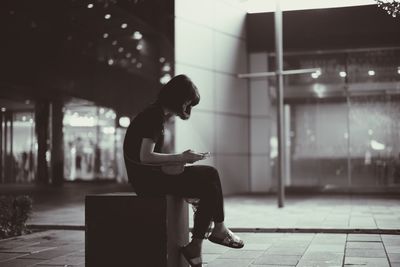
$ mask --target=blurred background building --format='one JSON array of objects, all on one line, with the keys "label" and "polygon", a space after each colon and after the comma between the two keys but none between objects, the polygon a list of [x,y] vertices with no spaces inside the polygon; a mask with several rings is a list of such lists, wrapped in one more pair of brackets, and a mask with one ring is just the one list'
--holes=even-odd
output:
[{"label": "blurred background building", "polygon": [[[38,1],[16,0],[7,2],[0,8],[1,42],[0,109],[1,140],[0,155],[0,183],[26,183],[61,184],[66,181],[98,181],[127,182],[121,149],[125,131],[130,119],[153,100],[160,87],[174,75],[184,73],[191,77],[200,90],[201,100],[189,121],[176,120],[169,127],[170,150],[182,151],[188,149],[212,152],[212,157],[205,162],[219,168],[225,194],[259,192],[272,192],[276,190],[276,162],[277,152],[275,80],[270,78],[240,79],[238,73],[275,71],[274,10],[251,10],[244,8],[252,1],[216,0],[96,0]],[[321,68],[313,73],[286,76],[284,80],[285,130],[286,167],[285,184],[288,190],[300,190],[354,192],[399,192],[400,185],[400,21],[368,1],[369,5],[291,10],[283,11],[284,69]]]}]

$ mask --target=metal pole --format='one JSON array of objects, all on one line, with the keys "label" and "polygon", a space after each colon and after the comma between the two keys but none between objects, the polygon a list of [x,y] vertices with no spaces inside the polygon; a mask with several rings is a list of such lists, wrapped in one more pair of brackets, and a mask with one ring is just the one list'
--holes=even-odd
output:
[{"label": "metal pole", "polygon": [[276,0],[276,9],[274,15],[275,28],[275,32],[276,68],[276,77],[277,99],[277,117],[278,151],[277,179],[278,207],[281,208],[284,206],[284,176],[284,152],[285,140],[283,127],[284,127],[283,117],[284,113],[283,106],[283,56],[282,33],[282,12],[279,4],[279,0]]}]

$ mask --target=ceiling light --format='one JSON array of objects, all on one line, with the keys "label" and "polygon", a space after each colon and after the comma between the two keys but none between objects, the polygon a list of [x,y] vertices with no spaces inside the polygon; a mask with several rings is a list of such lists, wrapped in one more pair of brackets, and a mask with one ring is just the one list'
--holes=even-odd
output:
[{"label": "ceiling light", "polygon": [[143,35],[138,31],[135,31],[133,34],[132,38],[136,40],[138,40],[142,39]]},{"label": "ceiling light", "polygon": [[347,74],[345,71],[340,71],[339,73],[340,77],[344,78],[345,76],[346,78]]},{"label": "ceiling light", "polygon": [[107,14],[103,17],[106,19],[110,19],[111,17],[111,15],[109,14]]},{"label": "ceiling light", "polygon": [[105,39],[109,37],[109,34],[108,33],[104,33],[103,35],[103,39],[104,37]]},{"label": "ceiling light", "polygon": [[3,106],[0,110],[2,111],[0,112],[5,112],[6,110],[5,106],[4,108]]},{"label": "ceiling light", "polygon": [[142,68],[142,63],[138,62],[136,65],[137,68]]},{"label": "ceiling light", "polygon": [[112,43],[113,46],[117,45],[117,43],[118,43],[115,39]]},{"label": "ceiling light", "polygon": [[90,3],[87,5],[87,9],[88,8],[90,9],[94,7],[94,4]]},{"label": "ceiling light", "polygon": [[311,77],[314,79],[317,79],[319,77],[318,73],[314,72],[315,73],[311,73]]},{"label": "ceiling light", "polygon": [[142,44],[138,44],[136,47],[137,50],[141,50],[143,47],[143,45]]},{"label": "ceiling light", "polygon": [[162,71],[167,72],[169,72],[171,69],[171,67],[169,63],[165,63],[163,67],[162,66]]},{"label": "ceiling light", "polygon": [[124,49],[123,47],[119,47],[118,50],[119,53],[121,53],[125,50]]},{"label": "ceiling light", "polygon": [[132,55],[129,51],[126,55],[127,58],[130,58]]},{"label": "ceiling light", "polygon": [[164,57],[160,57],[159,61],[160,63],[164,63],[165,62],[165,58]]},{"label": "ceiling light", "polygon": [[400,67],[397,68],[397,73],[400,74]]},{"label": "ceiling light", "polygon": [[128,24],[127,26],[127,23],[123,23],[122,25],[121,23],[121,28],[123,29],[127,28]]},{"label": "ceiling light", "polygon": [[109,59],[108,61],[108,65],[113,65],[114,64],[114,60],[113,59]]},{"label": "ceiling light", "polygon": [[369,70],[368,73],[369,76],[374,76],[375,75],[375,71],[373,70]]},{"label": "ceiling light", "polygon": [[161,84],[165,84],[169,82],[167,81],[170,81],[172,77],[171,76],[170,74],[166,74],[164,75],[160,78],[160,82]]},{"label": "ceiling light", "polygon": [[129,126],[130,122],[130,118],[125,116],[121,117],[119,119],[119,124],[121,127],[125,127],[125,128]]}]

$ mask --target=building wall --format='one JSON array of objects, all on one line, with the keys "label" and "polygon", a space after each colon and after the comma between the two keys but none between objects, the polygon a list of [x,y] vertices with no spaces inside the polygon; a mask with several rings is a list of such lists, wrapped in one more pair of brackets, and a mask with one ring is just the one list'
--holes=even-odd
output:
[{"label": "building wall", "polygon": [[[250,118],[251,146],[250,150],[251,160],[250,174],[251,180],[251,186],[250,190],[253,192],[267,192],[271,190],[275,183],[274,176],[274,166],[276,163],[277,150],[276,143],[276,118],[275,106],[272,106],[272,95],[269,86],[268,79],[264,78],[252,79],[249,81],[250,87]],[[249,60],[250,72],[263,72],[268,71],[267,53],[249,53]]]},{"label": "building wall", "polygon": [[236,78],[237,73],[248,73],[248,59],[246,50],[245,21],[245,12],[237,6],[238,1],[206,0],[202,1],[188,0],[176,0],[175,5],[175,74],[187,74],[198,87],[201,95],[200,104],[194,108],[190,121],[176,120],[176,143],[175,148],[177,152],[183,151],[190,148],[196,151],[208,151],[212,152],[212,157],[199,164],[209,164],[218,168],[223,186],[224,194],[248,192],[251,184],[250,177],[250,118],[250,97],[248,85],[248,81]]}]

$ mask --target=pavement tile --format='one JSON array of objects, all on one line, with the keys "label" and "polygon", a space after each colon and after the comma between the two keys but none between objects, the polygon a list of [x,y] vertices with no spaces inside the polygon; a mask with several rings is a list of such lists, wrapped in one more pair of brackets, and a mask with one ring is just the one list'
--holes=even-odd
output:
[{"label": "pavement tile", "polygon": [[85,262],[85,258],[83,257],[74,257],[69,255],[66,255],[58,257],[42,262],[41,264],[44,265],[63,265],[61,266],[70,265],[77,265]]},{"label": "pavement tile", "polygon": [[21,253],[26,253],[28,254],[37,253],[48,250],[54,249],[57,247],[49,247],[31,246],[24,246],[20,247],[7,249],[5,249],[0,252],[4,252]]},{"label": "pavement tile", "polygon": [[400,253],[400,246],[393,246],[389,245],[389,246],[385,244],[385,248],[388,254],[389,253]]},{"label": "pavement tile", "polygon": [[342,267],[342,262],[336,261],[322,261],[304,260],[300,260],[296,267]]},{"label": "pavement tile", "polygon": [[228,258],[229,259],[254,259],[260,257],[263,253],[263,251],[245,250],[241,249],[241,250],[234,249],[230,249],[230,250],[221,255],[219,258],[224,259]]},{"label": "pavement tile", "polygon": [[1,262],[1,267],[28,267],[33,266],[42,262],[44,261],[40,259],[17,259],[19,258],[4,262]]},{"label": "pavement tile", "polygon": [[257,244],[250,244],[246,243],[243,249],[248,250],[259,250],[264,251],[271,247],[273,245],[269,244],[261,244],[263,243]]},{"label": "pavement tile", "polygon": [[279,255],[262,254],[259,258],[257,258],[254,262],[254,264],[263,265],[296,265],[300,259],[301,257],[302,256],[292,255],[286,255],[283,257]]},{"label": "pavement tile", "polygon": [[25,246],[29,246],[39,244],[39,242],[32,242],[21,239],[19,240],[1,241],[0,244],[0,252],[10,249]]},{"label": "pavement tile", "polygon": [[55,249],[43,251],[38,253],[27,255],[21,258],[39,259],[43,259],[46,260],[61,256],[68,254],[69,254],[78,250],[79,249],[74,246],[62,246],[64,247],[59,247]]},{"label": "pavement tile", "polygon": [[219,254],[209,254],[203,253],[202,258],[204,263],[208,263],[213,261],[219,257],[221,255]]},{"label": "pavement tile", "polygon": [[371,249],[384,249],[383,244],[380,242],[347,242],[346,244],[346,248]]},{"label": "pavement tile", "polygon": [[372,250],[374,249],[346,249],[345,255],[347,256],[345,257],[366,257],[381,258],[385,258],[387,257],[386,253],[383,249],[379,250],[381,249]]},{"label": "pavement tile", "polygon": [[338,245],[320,244],[315,244],[313,243],[308,247],[307,252],[331,252],[340,253],[344,253],[345,249],[345,245]]},{"label": "pavement tile", "polygon": [[345,261],[344,264],[347,265],[356,265],[380,267],[388,267],[390,266],[388,260],[385,258],[375,258],[355,257],[345,257]]},{"label": "pavement tile", "polygon": [[208,254],[222,254],[229,250],[230,248],[223,246],[219,245],[209,242],[204,242],[203,245],[202,252]]},{"label": "pavement tile", "polygon": [[253,260],[251,259],[219,259],[219,258],[207,264],[207,267],[228,267],[226,266],[233,267],[247,267],[251,264]]},{"label": "pavement tile", "polygon": [[0,262],[2,262],[16,258],[21,257],[28,254],[23,253],[4,253],[0,252]]},{"label": "pavement tile", "polygon": [[303,255],[306,250],[306,248],[295,248],[297,247],[290,248],[276,247],[272,247],[265,252],[266,254],[277,255],[299,255],[299,256]]},{"label": "pavement tile", "polygon": [[343,260],[344,254],[344,253],[323,252],[311,252],[307,251],[302,257],[302,259],[306,260],[315,261],[327,261],[331,260],[336,262],[337,261],[341,262]]},{"label": "pavement tile", "polygon": [[400,253],[388,253],[388,255],[390,262],[396,262],[400,263]]},{"label": "pavement tile", "polygon": [[364,242],[366,241],[381,242],[381,238],[380,235],[374,234],[348,234],[347,241],[359,241]]}]

